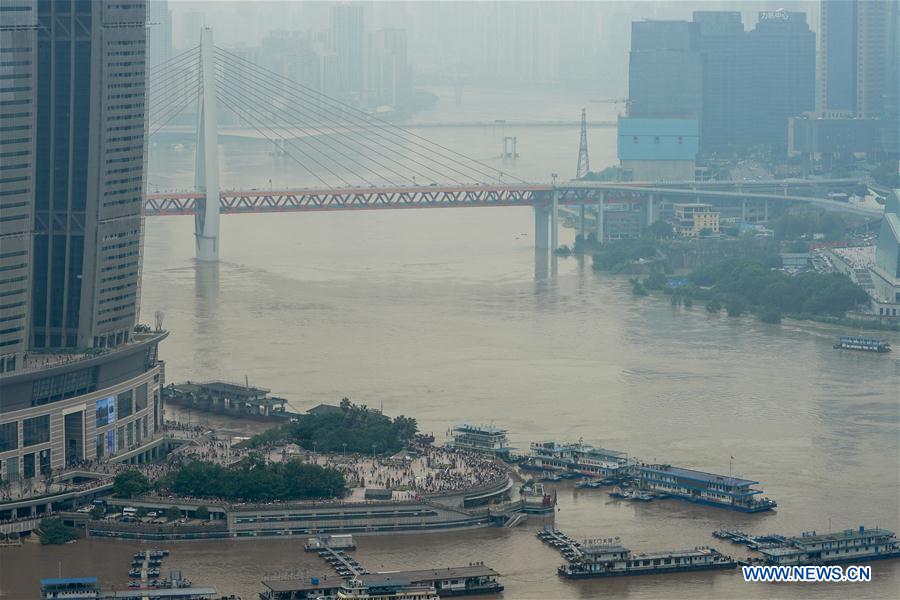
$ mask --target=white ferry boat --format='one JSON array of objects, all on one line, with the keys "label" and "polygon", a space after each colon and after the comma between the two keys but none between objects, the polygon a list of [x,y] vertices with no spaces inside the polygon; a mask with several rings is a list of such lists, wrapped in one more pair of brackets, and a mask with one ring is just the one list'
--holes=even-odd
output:
[{"label": "white ferry boat", "polygon": [[798,537],[787,538],[785,545],[777,547],[760,549],[764,562],[775,565],[804,565],[893,558],[900,557],[900,542],[893,531],[878,528],[870,529],[861,526],[857,529],[849,529],[839,532],[820,534],[813,532],[807,532]]},{"label": "white ferry boat", "polygon": [[567,564],[559,567],[558,574],[568,578],[590,578],[654,574],[687,571],[736,568],[736,562],[730,557],[724,555],[710,547],[697,547],[691,550],[669,551],[634,554],[615,539],[596,540],[595,542],[579,546],[579,555]]},{"label": "white ferry boat", "polygon": [[638,461],[623,452],[596,447],[579,440],[577,443],[563,444],[552,441],[531,443],[529,456],[525,467],[529,470],[542,470],[569,473],[595,478],[603,478],[620,481],[637,475]]}]

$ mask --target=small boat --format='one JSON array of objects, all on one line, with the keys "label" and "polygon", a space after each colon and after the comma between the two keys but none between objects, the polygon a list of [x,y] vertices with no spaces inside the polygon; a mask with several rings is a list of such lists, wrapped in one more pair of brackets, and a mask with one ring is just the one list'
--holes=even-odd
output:
[{"label": "small boat", "polygon": [[834,345],[834,349],[843,349],[883,353],[890,352],[891,348],[890,344],[887,340],[855,336],[841,336]]}]

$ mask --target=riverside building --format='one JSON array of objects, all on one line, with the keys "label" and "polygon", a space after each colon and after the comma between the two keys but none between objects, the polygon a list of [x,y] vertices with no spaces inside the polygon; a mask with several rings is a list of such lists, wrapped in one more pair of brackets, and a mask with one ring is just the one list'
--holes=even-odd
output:
[{"label": "riverside building", "polygon": [[163,422],[160,388],[163,384],[162,365],[157,356],[158,344],[167,334],[144,327],[135,334],[139,303],[143,223],[142,216],[146,141],[145,68],[146,2],[5,0],[1,30],[4,59],[1,73],[14,84],[0,87],[0,109],[5,127],[0,132],[4,164],[13,167],[0,181],[2,212],[0,225],[0,478],[13,481],[46,476],[81,460],[147,460],[154,458]]}]

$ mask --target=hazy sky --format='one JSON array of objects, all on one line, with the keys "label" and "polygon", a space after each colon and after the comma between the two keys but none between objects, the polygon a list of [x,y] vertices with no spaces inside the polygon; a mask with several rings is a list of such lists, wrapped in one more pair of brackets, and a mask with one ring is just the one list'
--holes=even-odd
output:
[{"label": "hazy sky", "polygon": [[[686,0],[648,1],[551,2],[396,2],[384,1],[359,3],[366,7],[366,28],[372,30],[387,27],[398,27],[407,30],[409,62],[419,80],[445,69],[477,70],[484,56],[502,54],[498,60],[514,73],[509,79],[522,82],[567,80],[568,85],[582,83],[587,87],[604,87],[611,94],[624,93],[627,82],[627,68],[631,21],[643,19],[690,19],[694,10],[740,10],[745,29],[753,29],[759,11],[781,9],[806,12],[811,29],[818,30],[819,1],[745,1],[725,0],[700,2]],[[272,30],[321,31],[328,29],[332,2],[169,0],[173,16],[173,41],[176,49],[186,47],[186,41],[199,22],[213,27],[217,44],[224,47],[255,46]]]}]

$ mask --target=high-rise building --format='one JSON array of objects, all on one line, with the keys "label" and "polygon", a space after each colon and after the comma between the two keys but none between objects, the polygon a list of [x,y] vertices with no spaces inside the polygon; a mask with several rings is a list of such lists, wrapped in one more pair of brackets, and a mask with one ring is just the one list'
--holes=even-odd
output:
[{"label": "high-rise building", "polygon": [[411,89],[411,73],[407,58],[407,38],[405,29],[388,28],[375,31],[371,37],[371,48],[369,54],[369,85],[376,104],[396,107],[408,99]]},{"label": "high-rise building", "polygon": [[365,50],[364,10],[362,5],[357,3],[340,3],[332,7],[330,32],[331,38],[331,47],[338,60],[338,72],[339,90],[342,95],[353,95],[360,96],[364,90],[365,82]]},{"label": "high-rise building", "polygon": [[31,343],[33,347],[110,347],[126,341],[137,319],[140,268],[145,137],[144,70],[146,33],[144,24],[143,3],[83,2],[62,1],[38,4],[34,216],[33,294]]},{"label": "high-rise building", "polygon": [[151,68],[167,61],[173,56],[173,47],[172,14],[168,6],[168,0],[150,0],[147,2],[148,10],[147,17],[149,30],[148,37],[148,66]]},{"label": "high-rise building", "polygon": [[164,383],[156,349],[166,332],[136,331],[142,246],[142,208],[144,187],[146,111],[145,102],[146,4],[140,0],[52,1],[4,0],[0,29],[3,63],[0,90],[2,129],[3,166],[0,202],[0,325],[4,373],[0,374],[0,478],[7,480],[44,476],[78,460],[120,458],[148,459],[160,453],[163,414],[160,390]]},{"label": "high-rise building", "polygon": [[820,7],[820,19],[818,69],[819,76],[817,105],[822,110],[835,110],[857,112],[857,41],[858,25],[857,20],[858,4],[857,0],[822,0]]},{"label": "high-rise building", "polygon": [[725,152],[758,144],[769,145],[778,151],[786,149],[788,118],[813,109],[815,100],[815,34],[809,29],[804,13],[777,11],[761,12],[755,30],[744,32],[740,13],[724,11],[694,13],[694,21],[642,21],[633,23],[629,71],[629,117],[652,119],[696,119],[700,121],[700,148],[703,153]]},{"label": "high-rise building", "polygon": [[672,118],[699,118],[702,110],[702,95],[703,71],[699,43],[700,28],[697,24],[684,21],[637,21],[632,24],[631,49],[629,63],[629,115],[633,117]]},{"label": "high-rise building", "polygon": [[746,79],[748,93],[743,96],[745,101],[741,108],[741,126],[737,134],[738,145],[747,146],[761,144],[768,145],[777,151],[784,152],[787,148],[788,119],[815,109],[816,35],[808,26],[805,13],[778,10],[761,12],[756,27],[747,33],[743,54],[746,69],[743,73]]},{"label": "high-rise building", "polygon": [[889,24],[889,4],[895,0],[867,0],[857,3],[857,81],[856,85],[857,101],[857,112],[864,117],[882,117],[888,77],[887,69],[888,59],[888,39],[889,27],[897,27],[897,23]]},{"label": "high-rise building", "polygon": [[29,344],[30,323],[31,259],[33,244],[35,104],[35,60],[37,17],[34,0],[4,0],[0,33],[0,124],[0,162],[3,166],[0,179],[0,373],[15,371],[22,367],[24,354]]},{"label": "high-rise building", "polygon": [[698,48],[701,53],[703,62],[701,136],[701,151],[705,153],[726,152],[734,148],[737,142],[734,124],[739,118],[738,113],[743,99],[749,92],[745,79],[736,65],[740,64],[745,33],[740,12],[722,11],[698,11],[693,13],[693,21],[700,27]]}]

